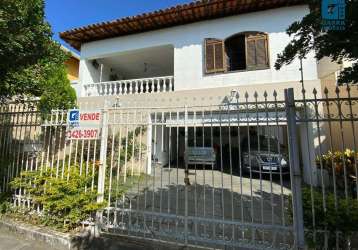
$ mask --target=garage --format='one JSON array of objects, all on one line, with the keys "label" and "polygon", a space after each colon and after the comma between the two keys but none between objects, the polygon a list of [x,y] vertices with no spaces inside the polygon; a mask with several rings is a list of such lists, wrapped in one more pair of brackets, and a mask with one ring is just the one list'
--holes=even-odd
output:
[{"label": "garage", "polygon": [[[165,123],[162,125],[153,125],[152,138],[152,160],[162,166],[176,166],[185,167],[185,159],[186,139],[188,149],[198,148],[212,150],[215,154],[215,169],[222,170],[228,172],[232,170],[233,174],[239,174],[240,170],[240,165],[243,161],[244,156],[251,159],[250,163],[246,164],[248,168],[253,158],[264,158],[267,162],[267,170],[269,171],[268,165],[270,165],[277,155],[288,155],[287,134],[287,127],[284,122],[276,119],[273,114],[261,114],[255,117],[253,115],[243,114],[233,117],[228,111],[222,112],[214,114],[210,113],[189,113],[186,121],[181,117],[165,117]],[[280,169],[272,167],[273,172],[278,171]],[[197,166],[189,166],[190,169]],[[261,157],[259,155],[266,154]]]}]

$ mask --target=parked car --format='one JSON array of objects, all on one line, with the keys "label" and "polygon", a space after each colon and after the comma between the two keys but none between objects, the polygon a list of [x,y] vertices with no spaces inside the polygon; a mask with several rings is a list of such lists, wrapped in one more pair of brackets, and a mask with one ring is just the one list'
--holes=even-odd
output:
[{"label": "parked car", "polygon": [[289,164],[288,155],[286,150],[284,146],[275,138],[270,138],[266,136],[262,135],[250,135],[249,137],[245,137],[241,142],[242,162],[242,167],[245,172],[250,172],[250,168],[252,173],[275,174],[289,174]]}]

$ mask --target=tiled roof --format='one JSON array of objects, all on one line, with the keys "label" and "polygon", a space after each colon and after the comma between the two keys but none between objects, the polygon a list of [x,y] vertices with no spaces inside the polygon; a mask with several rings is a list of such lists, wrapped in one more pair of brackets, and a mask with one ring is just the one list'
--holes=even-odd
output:
[{"label": "tiled roof", "polygon": [[137,16],[127,17],[111,21],[94,24],[74,29],[60,33],[60,37],[73,47],[80,50],[82,44],[87,42],[99,40],[149,31],[180,25],[218,18],[228,16],[264,10],[296,5],[305,3],[305,0],[201,0],[187,4],[179,5],[172,7],[138,15]]}]

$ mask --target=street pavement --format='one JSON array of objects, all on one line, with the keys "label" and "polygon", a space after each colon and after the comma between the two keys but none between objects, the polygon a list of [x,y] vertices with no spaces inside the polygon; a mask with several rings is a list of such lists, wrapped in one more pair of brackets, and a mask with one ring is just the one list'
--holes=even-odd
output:
[{"label": "street pavement", "polygon": [[20,236],[3,229],[0,229],[0,250],[59,250],[57,249],[52,247],[42,242],[31,240],[25,239]]}]

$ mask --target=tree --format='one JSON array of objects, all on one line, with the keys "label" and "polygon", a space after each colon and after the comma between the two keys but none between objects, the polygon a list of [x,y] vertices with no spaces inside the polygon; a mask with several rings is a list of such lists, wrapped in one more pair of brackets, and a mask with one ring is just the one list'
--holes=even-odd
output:
[{"label": "tree", "polygon": [[71,87],[64,68],[64,62],[69,56],[61,50],[60,45],[52,40],[52,34],[50,25],[44,20],[44,0],[0,0],[0,101],[4,102],[10,99],[23,100],[29,97],[39,97],[42,110],[48,110],[52,108],[68,108],[74,105],[76,99],[75,92]]},{"label": "tree", "polygon": [[332,30],[328,31],[323,30],[321,23],[322,23],[321,12],[321,4],[322,0],[310,0],[309,2],[311,11],[300,21],[292,23],[287,30],[287,34],[294,37],[286,47],[282,53],[278,55],[278,58],[275,64],[275,68],[278,70],[284,65],[288,65],[296,58],[304,58],[310,51],[314,50],[316,53],[316,58],[319,60],[325,57],[330,57],[332,62],[341,63],[344,61],[348,61],[352,62],[352,66],[344,69],[341,73],[338,80],[340,84],[349,83],[358,83],[358,14],[358,0],[347,0],[346,13],[346,26],[344,31],[336,31]]}]

